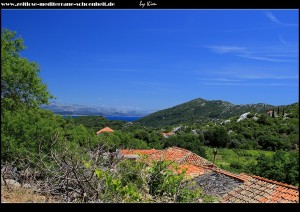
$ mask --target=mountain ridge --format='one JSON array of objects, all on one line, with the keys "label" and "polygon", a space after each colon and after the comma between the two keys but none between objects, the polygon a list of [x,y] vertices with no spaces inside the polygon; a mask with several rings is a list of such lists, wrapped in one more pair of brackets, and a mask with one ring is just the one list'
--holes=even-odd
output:
[{"label": "mountain ridge", "polygon": [[275,109],[278,107],[285,107],[285,105],[277,106],[272,105],[263,103],[251,104],[234,104],[226,101],[220,100],[206,100],[202,98],[198,98],[166,109],[165,109],[152,113],[136,121],[146,126],[157,127],[164,127],[172,125],[185,124],[197,123],[202,124],[211,121],[215,121],[221,119],[226,119],[234,116],[238,116],[242,114],[247,112],[260,113],[265,113],[271,109]]},{"label": "mountain ridge", "polygon": [[131,117],[129,116],[142,117],[151,113],[147,111],[141,111],[132,109],[112,108],[104,107],[90,106],[75,104],[62,104],[55,102],[53,102],[48,105],[42,105],[41,108],[44,109],[49,110],[57,114],[62,115],[93,116],[126,116]]}]

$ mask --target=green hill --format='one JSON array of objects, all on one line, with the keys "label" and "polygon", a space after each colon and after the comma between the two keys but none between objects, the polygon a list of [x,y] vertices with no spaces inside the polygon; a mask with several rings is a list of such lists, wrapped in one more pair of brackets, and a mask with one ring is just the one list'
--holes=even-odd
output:
[{"label": "green hill", "polygon": [[200,98],[163,110],[153,113],[136,121],[146,126],[157,127],[163,127],[181,124],[188,124],[195,123],[202,124],[211,121],[215,121],[221,119],[226,119],[234,116],[238,116],[244,113],[248,112],[261,113],[265,113],[271,109],[276,109],[276,107],[271,105],[261,103],[255,104],[234,105],[234,104],[225,101],[219,100],[214,100],[210,101]]}]

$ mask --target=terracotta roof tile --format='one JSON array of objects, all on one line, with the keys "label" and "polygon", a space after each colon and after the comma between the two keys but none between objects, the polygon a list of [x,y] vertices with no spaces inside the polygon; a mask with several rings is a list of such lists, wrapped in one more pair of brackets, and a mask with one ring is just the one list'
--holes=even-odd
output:
[{"label": "terracotta roof tile", "polygon": [[284,189],[284,187],[293,189],[298,189],[298,187],[296,186],[291,185],[275,181],[269,179],[254,175],[251,175],[251,177],[259,179],[262,181],[267,182],[281,186],[285,186],[283,187],[279,187],[279,188]]},{"label": "terracotta roof tile", "polygon": [[164,133],[160,133],[165,137],[168,137],[172,135],[176,135],[175,134],[174,132],[162,132]]},{"label": "terracotta roof tile", "polygon": [[212,172],[211,170],[206,168],[202,166],[197,166],[192,164],[184,163],[186,164],[181,164],[178,166],[178,170],[175,172],[182,173],[185,169],[186,173],[186,177],[193,177],[198,176]]},{"label": "terracotta roof tile", "polygon": [[114,131],[110,128],[108,127],[106,127],[96,132],[96,134],[97,134],[104,132],[112,132]]},{"label": "terracotta roof tile", "polygon": [[149,157],[150,160],[161,160],[174,161],[180,164],[187,163],[189,163],[195,165],[200,165],[213,166],[213,164],[207,160],[195,154],[188,150],[177,147],[171,147],[154,154],[153,154],[150,156]]},{"label": "terracotta roof tile", "polygon": [[[192,176],[193,177],[200,176],[200,179],[203,175],[204,183],[205,185],[208,179],[215,174],[220,174],[236,180],[239,184],[231,187],[224,192],[220,194],[220,202],[241,203],[299,203],[299,194],[298,187],[256,176],[243,173],[237,174],[217,168],[212,163],[188,150],[176,147],[171,147],[164,150],[158,150],[154,149],[150,150],[128,150],[124,149],[120,151],[121,155],[148,155],[147,160],[151,162],[153,160],[160,160],[173,161],[179,164],[177,172],[181,173],[184,170],[186,170],[186,177]],[[219,189],[215,186],[215,190]]]},{"label": "terracotta roof tile", "polygon": [[213,171],[208,167],[205,165],[212,165],[212,163],[211,163],[205,159],[189,151],[181,148],[175,147],[171,147],[164,150],[155,150],[157,149],[148,150],[122,149],[120,152],[122,156],[127,157],[135,155],[148,155],[147,161],[158,160],[175,161],[178,165],[179,171],[181,174],[181,171],[186,170],[186,177],[195,176],[199,176]]},{"label": "terracotta roof tile", "polygon": [[213,170],[217,172],[228,176],[234,178],[245,182],[246,181],[250,180],[251,178],[251,176],[250,175],[246,175],[245,173],[240,174],[236,174],[228,171],[226,171],[218,168]]},{"label": "terracotta roof tile", "polygon": [[192,164],[201,165],[211,166],[214,165],[214,164],[205,159],[204,158],[197,155],[191,152],[180,162],[187,162]]},{"label": "terracotta roof tile", "polygon": [[182,151],[180,150],[176,151],[172,151],[174,150],[170,148],[163,150],[159,152],[155,153],[150,156],[149,155],[149,160],[159,160],[174,161],[178,161],[183,157],[186,155],[186,151]]},{"label": "terracotta roof tile", "polygon": [[[255,176],[252,176],[253,178],[236,188],[231,191],[222,197],[221,202],[232,202],[236,200],[233,198],[239,198],[243,203],[249,202],[253,203],[257,202],[266,203],[299,203],[299,194],[298,187],[289,185],[282,183]],[[244,190],[250,190],[250,193],[244,192]],[[276,186],[273,184],[276,183]]]},{"label": "terracotta roof tile", "polygon": [[158,152],[162,151],[160,150],[152,149],[148,150],[144,150],[132,149],[124,149],[120,150],[121,154],[121,155],[125,156],[123,155],[132,155],[136,154],[137,155],[148,155]]}]

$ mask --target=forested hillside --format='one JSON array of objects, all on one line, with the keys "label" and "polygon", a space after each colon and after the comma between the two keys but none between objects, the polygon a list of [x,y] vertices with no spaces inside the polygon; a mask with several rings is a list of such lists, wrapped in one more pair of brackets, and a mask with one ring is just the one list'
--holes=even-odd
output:
[{"label": "forested hillside", "polygon": [[242,114],[248,112],[261,113],[265,113],[269,109],[273,108],[273,106],[266,104],[255,104],[235,105],[231,103],[225,101],[219,100],[214,100],[210,101],[199,98],[164,110],[153,113],[149,115],[138,120],[137,121],[142,124],[147,126],[158,127],[164,127],[172,125],[185,124],[192,124],[196,123],[201,124],[221,119],[225,119]]}]

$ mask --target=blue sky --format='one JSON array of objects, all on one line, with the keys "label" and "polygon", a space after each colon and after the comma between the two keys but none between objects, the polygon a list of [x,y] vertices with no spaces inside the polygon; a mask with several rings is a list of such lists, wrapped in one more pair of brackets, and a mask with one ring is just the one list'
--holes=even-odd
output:
[{"label": "blue sky", "polygon": [[77,104],[141,110],[155,110],[167,108],[197,98],[203,98],[209,100],[225,100],[235,104],[264,103],[280,105],[298,102],[299,71],[299,10],[148,10],[138,9],[136,10],[2,10],[2,27],[15,31],[24,39],[27,49],[21,53],[31,61],[36,61],[40,66],[40,75],[52,94],[57,97],[57,101],[64,104]]}]

